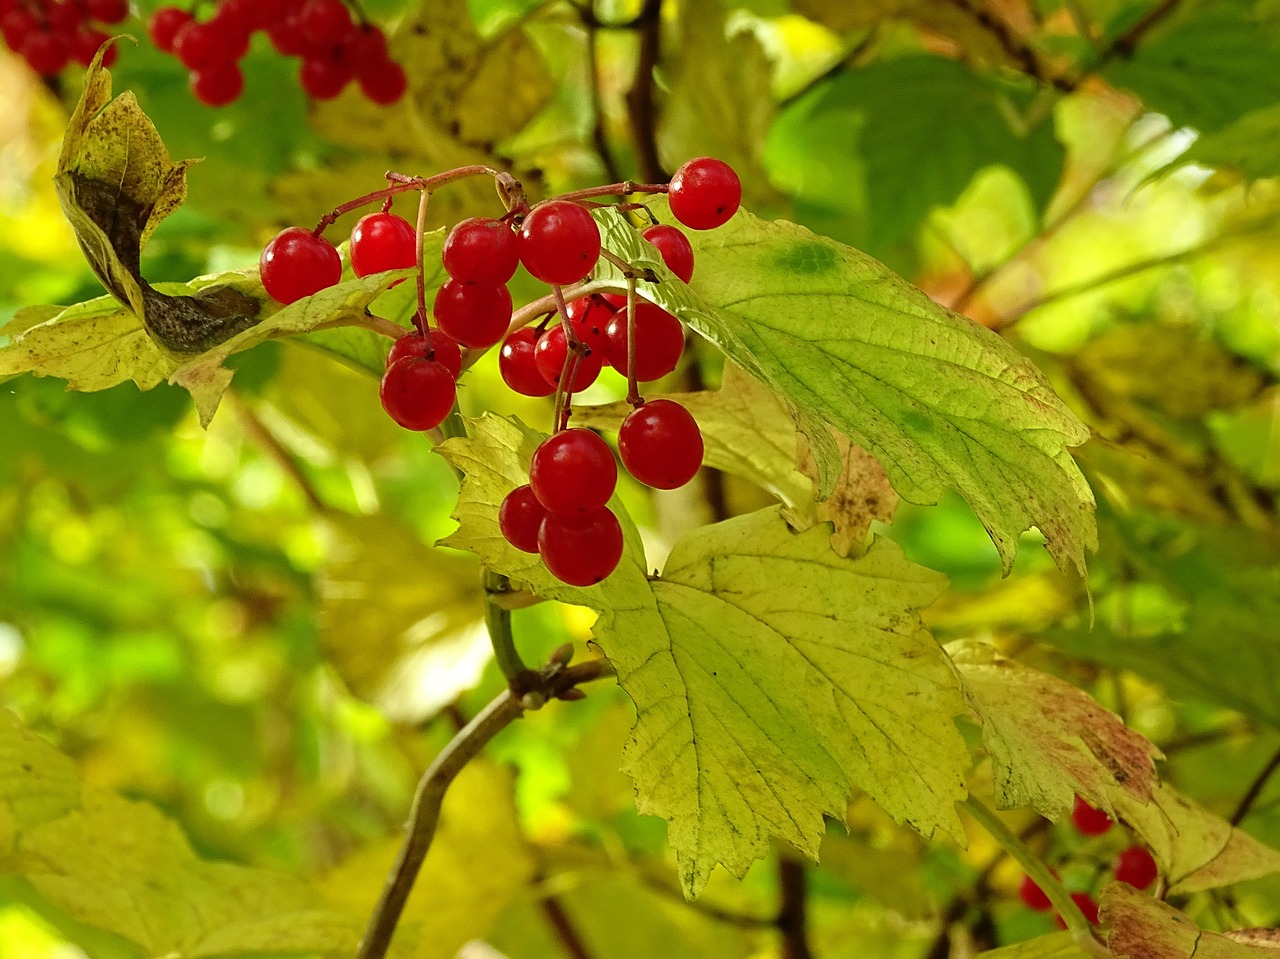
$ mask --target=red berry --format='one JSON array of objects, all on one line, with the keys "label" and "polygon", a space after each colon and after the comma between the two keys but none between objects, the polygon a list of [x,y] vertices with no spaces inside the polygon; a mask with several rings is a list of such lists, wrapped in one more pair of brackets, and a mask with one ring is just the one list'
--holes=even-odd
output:
[{"label": "red berry", "polygon": [[415,227],[405,219],[395,214],[378,212],[366,215],[359,220],[352,231],[349,250],[353,270],[356,276],[362,277],[388,270],[409,268],[417,265]]},{"label": "red berry", "polygon": [[1147,889],[1158,878],[1158,867],[1152,855],[1146,848],[1139,846],[1130,846],[1118,855],[1114,868],[1114,876],[1117,881],[1126,883],[1138,889]]},{"label": "red berry", "polygon": [[19,52],[27,39],[41,30],[41,25],[37,17],[24,7],[20,6],[5,13],[0,19],[0,33],[2,33],[6,43],[12,50]]},{"label": "red berry", "polygon": [[[685,342],[684,327],[674,315],[649,302],[637,301],[635,313],[636,376],[639,381],[650,381],[666,375],[674,370],[683,352]],[[618,312],[609,323],[606,332],[608,340],[608,358],[611,365],[626,376],[628,369],[627,317],[625,309]]]},{"label": "red berry", "polygon": [[455,379],[441,362],[410,356],[399,359],[388,368],[381,381],[380,397],[384,410],[401,426],[409,430],[422,431],[436,427],[446,418],[453,406],[456,395]]},{"label": "red berry", "polygon": [[26,61],[33,71],[42,76],[53,76],[61,72],[66,66],[70,58],[70,48],[66,39],[60,34],[42,31],[38,31],[27,35],[18,52]]},{"label": "red berry", "polygon": [[359,75],[376,63],[387,59],[387,43],[385,35],[379,27],[373,24],[365,23],[352,26],[342,41],[342,56]]},{"label": "red berry", "polygon": [[1019,887],[1018,895],[1022,902],[1031,909],[1037,911],[1046,911],[1053,908],[1049,898],[1030,876],[1024,876]]},{"label": "red berry", "polygon": [[1104,812],[1093,807],[1086,802],[1077,795],[1071,817],[1076,829],[1085,836],[1099,836],[1109,831],[1113,824],[1113,820]]},{"label": "red berry", "polygon": [[198,71],[214,63],[228,63],[238,58],[235,41],[212,22],[202,23],[192,21],[182,28],[175,37],[173,43],[173,52],[184,66],[191,71]]},{"label": "red berry", "polygon": [[[1097,924],[1099,919],[1099,907],[1091,895],[1085,892],[1074,892],[1069,895],[1076,904],[1090,924]],[[1055,921],[1059,928],[1066,928],[1066,924],[1060,916],[1056,916]]]},{"label": "red berry", "polygon": [[511,491],[504,499],[500,506],[498,516],[500,529],[504,537],[512,546],[525,552],[537,553],[539,549],[538,541],[540,528],[549,511],[538,501],[530,485],[522,485]]},{"label": "red berry", "polygon": [[603,580],[616,568],[623,552],[623,535],[616,516],[606,506],[580,514],[548,514],[541,526],[538,539],[541,557],[548,570],[561,581],[574,586],[591,586]]},{"label": "red berry", "polygon": [[717,159],[703,157],[689,160],[680,167],[670,181],[669,198],[672,213],[683,225],[700,230],[712,229],[726,223],[738,209],[741,199],[741,185],[738,177],[729,165]]},{"label": "red berry", "polygon": [[153,14],[148,24],[148,33],[157,49],[166,52],[173,52],[175,39],[178,33],[193,20],[191,14],[185,10],[174,7],[162,7]]},{"label": "red berry", "polygon": [[[98,50],[109,38],[104,32],[88,27],[77,30],[72,36],[70,47],[72,59],[85,66],[89,66]],[[102,61],[102,66],[109,68],[118,60],[118,48],[115,44],[105,51]]]},{"label": "red berry", "polygon": [[533,397],[550,395],[556,389],[542,375],[535,362],[535,346],[540,334],[533,328],[523,327],[510,334],[503,343],[499,356],[499,370],[504,381],[515,393]]},{"label": "red berry", "polygon": [[[391,346],[386,361],[387,368],[401,358],[412,356],[430,358],[445,366],[456,380],[461,374],[461,352],[457,343],[440,331],[433,329],[425,337],[416,330],[398,338]],[[434,357],[426,355],[434,349]]]},{"label": "red berry", "polygon": [[279,53],[285,56],[302,56],[308,52],[309,48],[307,43],[302,37],[298,27],[296,15],[287,15],[267,27],[267,34],[272,44]]},{"label": "red berry", "polygon": [[608,323],[616,313],[614,307],[598,294],[575,299],[566,303],[566,312],[577,336],[581,339],[594,351],[599,351],[607,360],[608,342],[606,331]]},{"label": "red berry", "polygon": [[673,226],[660,224],[648,228],[642,232],[642,237],[658,249],[667,268],[686,283],[690,282],[694,269],[694,254],[691,244],[682,232]]},{"label": "red berry", "polygon": [[[542,334],[535,347],[535,363],[543,378],[553,386],[558,386],[565,370],[568,353],[566,336],[562,326],[555,325]],[[603,367],[604,360],[603,353],[597,350],[587,355],[579,354],[573,369],[569,392],[575,393],[587,388],[595,381]]]},{"label": "red berry", "polygon": [[255,0],[222,0],[214,14],[213,21],[218,23],[220,29],[229,35],[240,35],[247,39],[260,24],[261,15]]},{"label": "red berry", "polygon": [[390,105],[401,99],[407,90],[408,82],[406,73],[398,63],[385,59],[376,62],[371,66],[360,70],[358,80],[361,90],[370,101],[382,105]]},{"label": "red berry", "polygon": [[352,78],[352,73],[349,67],[333,57],[308,57],[303,60],[299,75],[299,84],[310,97],[317,100],[328,100],[337,96]]},{"label": "red berry", "polygon": [[532,456],[530,467],[530,484],[541,503],[552,513],[578,513],[603,507],[613,494],[617,479],[617,466],[611,451],[602,438],[587,429],[575,428],[561,431],[544,440]]},{"label": "red berry", "polygon": [[587,209],[569,201],[551,201],[536,205],[525,218],[519,236],[519,255],[528,272],[545,283],[562,285],[580,281],[591,272],[599,257],[601,242],[598,228]]},{"label": "red berry", "polygon": [[676,489],[691,480],[702,464],[704,449],[701,433],[692,415],[679,403],[665,399],[655,399],[645,403],[628,415],[620,427],[618,438],[619,453],[625,467],[640,482],[658,489]]},{"label": "red berry", "polygon": [[442,252],[442,263],[451,277],[466,282],[500,284],[508,282],[514,275],[519,262],[516,236],[507,224],[491,218],[470,218],[457,223],[447,236]]},{"label": "red berry", "polygon": [[512,311],[512,300],[506,286],[498,284],[465,283],[451,278],[438,290],[433,306],[433,315],[441,331],[464,346],[477,349],[487,349],[502,339],[509,325]]},{"label": "red berry", "polygon": [[83,7],[89,18],[95,21],[108,24],[120,23],[127,18],[129,11],[127,0],[83,0]]},{"label": "red berry", "polygon": [[71,35],[75,33],[86,21],[86,14],[79,5],[69,2],[52,2],[44,6],[44,13],[47,29],[51,32],[59,34],[69,41]]},{"label": "red berry", "polygon": [[306,0],[299,10],[297,16],[298,29],[307,44],[318,50],[335,45],[341,41],[352,25],[350,13],[345,4],[339,0]]},{"label": "red berry", "polygon": [[260,275],[266,291],[281,304],[289,304],[336,284],[341,276],[341,260],[336,250],[330,242],[301,227],[290,227],[277,234],[266,246],[260,259]]},{"label": "red berry", "polygon": [[220,107],[234,102],[244,90],[244,77],[238,65],[229,61],[211,64],[190,74],[190,86],[197,99],[210,107]]}]

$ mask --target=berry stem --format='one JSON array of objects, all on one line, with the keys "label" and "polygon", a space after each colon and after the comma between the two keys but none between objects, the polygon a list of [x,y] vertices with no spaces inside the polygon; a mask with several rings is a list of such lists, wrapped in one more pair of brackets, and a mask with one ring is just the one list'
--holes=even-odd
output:
[{"label": "berry stem", "polygon": [[621,258],[606,249],[602,248],[600,252],[600,257],[608,261],[620,270],[624,278],[630,279],[635,278],[642,279],[654,283],[659,282],[659,278],[650,268],[638,269]]},{"label": "berry stem", "polygon": [[556,430],[564,429],[567,425],[571,410],[573,379],[576,375],[579,357],[584,345],[578,339],[568,316],[566,298],[562,287],[557,284],[551,287],[561,325],[564,331],[566,340],[566,354],[565,363],[556,390],[553,423]]},{"label": "berry stem", "polygon": [[408,176],[391,171],[386,172],[387,186],[342,204],[323,216],[313,232],[318,236],[341,216],[378,201],[388,199],[398,194],[415,190],[429,192],[443,185],[472,176],[490,176],[500,183],[503,177],[510,178],[507,174],[484,165],[476,164],[456,168],[430,177]]},{"label": "berry stem", "polygon": [[599,196],[624,196],[636,193],[666,193],[669,187],[667,183],[641,184],[628,180],[612,184],[583,189],[559,195],[553,199],[575,201],[587,199]]},{"label": "berry stem", "polygon": [[482,574],[482,582],[485,595],[485,619],[496,662],[513,689],[529,671],[516,648],[512,627],[510,609],[498,601],[500,597],[511,591],[508,578],[485,568]]},{"label": "berry stem", "polygon": [[425,189],[421,192],[415,228],[415,252],[417,272],[416,281],[417,308],[414,323],[424,336],[428,333],[430,326],[426,310],[425,295],[424,237],[427,211],[431,194],[430,190]]},{"label": "berry stem", "polygon": [[1065,923],[1076,945],[1089,954],[1104,959],[1113,955],[1095,936],[1092,927],[1080,909],[1050,870],[1004,823],[990,808],[971,795],[960,804],[1023,869],[1043,892]]},{"label": "berry stem", "polygon": [[626,303],[627,319],[627,373],[628,389],[627,402],[635,408],[644,403],[639,391],[636,369],[637,364],[636,355],[636,279],[633,275],[627,277],[627,299]]}]

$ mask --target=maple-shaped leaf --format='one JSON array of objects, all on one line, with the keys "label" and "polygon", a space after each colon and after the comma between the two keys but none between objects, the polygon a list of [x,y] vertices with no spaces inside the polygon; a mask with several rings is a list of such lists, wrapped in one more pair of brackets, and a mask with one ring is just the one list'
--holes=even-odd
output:
[{"label": "maple-shaped leaf", "polygon": [[1173,907],[1125,884],[1112,882],[1103,889],[1100,902],[1099,918],[1108,929],[1106,937],[1107,946],[1118,959],[1198,959],[1266,959],[1275,955],[1280,942],[1280,929],[1252,929],[1218,933],[1200,928],[1194,921]]},{"label": "maple-shaped leaf", "polygon": [[448,441],[440,450],[464,475],[456,517],[461,527],[445,542],[478,553],[487,565],[542,595],[598,609],[595,639],[617,670],[619,683],[635,702],[639,718],[624,751],[624,769],[636,782],[638,809],[666,818],[687,895],[700,891],[717,862],[739,876],[779,838],[816,857],[827,817],[841,819],[854,790],[863,790],[897,820],[930,835],[940,830],[961,837],[954,804],[964,796],[969,757],[953,720],[964,708],[959,682],[943,651],[921,625],[919,611],[941,593],[944,577],[908,562],[895,544],[877,539],[863,557],[849,559],[833,552],[824,526],[795,534],[775,508],[697,530],[678,542],[659,578],[647,577],[640,546],[626,519],[627,551],[615,572],[595,587],[579,589],[555,583],[536,558],[506,545],[497,527],[497,507],[508,491],[527,480],[526,464],[538,437],[510,421],[488,415],[470,423],[470,437]]},{"label": "maple-shaped leaf", "polygon": [[[881,462],[897,493],[912,503],[933,504],[948,486],[961,492],[985,527],[1009,571],[1023,530],[1037,526],[1058,566],[1084,572],[1086,551],[1097,548],[1093,494],[1068,449],[1087,440],[1088,430],[1056,395],[1036,367],[998,335],[941,306],[872,257],[786,221],[766,222],[741,209],[723,228],[689,233],[700,265],[689,287],[664,268],[657,253],[615,209],[596,212],[606,247],[629,263],[652,270],[659,282],[640,282],[639,293],[679,316],[750,373],[782,394],[812,446],[823,498],[834,489],[841,467],[840,450],[828,429],[833,426]],[[618,282],[620,270],[602,259],[596,278]],[[648,203],[657,218],[666,219],[665,199]]]},{"label": "maple-shaped leaf", "polygon": [[1100,705],[1085,692],[1064,681],[1001,656],[992,646],[963,640],[947,645],[947,651],[961,672],[969,701],[982,723],[982,741],[994,764],[996,799],[1001,809],[1030,804],[1053,822],[1070,812],[1076,793],[1110,812],[1112,789],[1123,791],[1137,803],[1150,803],[1157,784],[1155,761],[1164,757],[1148,739],[1126,727],[1120,718]]}]

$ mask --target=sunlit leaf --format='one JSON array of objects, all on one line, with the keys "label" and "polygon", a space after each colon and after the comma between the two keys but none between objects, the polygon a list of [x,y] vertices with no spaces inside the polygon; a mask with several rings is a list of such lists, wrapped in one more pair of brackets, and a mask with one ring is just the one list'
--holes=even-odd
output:
[{"label": "sunlit leaf", "polygon": [[[1083,571],[1085,550],[1097,547],[1093,495],[1067,449],[1086,440],[1087,430],[1054,393],[1041,373],[1002,338],[943,308],[869,256],[786,222],[764,222],[742,211],[723,228],[692,236],[701,264],[690,289],[657,266],[662,283],[642,285],[642,293],[678,315],[792,404],[817,457],[820,493],[829,494],[841,469],[838,449],[826,430],[829,423],[872,454],[884,467],[897,493],[910,502],[933,503],[947,486],[960,490],[988,531],[1009,570],[1021,531],[1035,524],[1046,537],[1048,550],[1059,565]],[[617,213],[599,213],[609,247],[630,262],[652,264],[654,255]]]},{"label": "sunlit leaf", "polygon": [[1012,945],[978,954],[978,959],[1085,959],[1089,955],[1076,945],[1069,932],[1060,932],[1042,936]]},{"label": "sunlit leaf", "polygon": [[80,796],[79,778],[73,763],[45,740],[24,728],[15,716],[6,709],[0,709],[0,863],[4,860],[16,838],[29,829],[41,823],[61,816],[78,804]]},{"label": "sunlit leaf", "polygon": [[1127,728],[1121,720],[1081,690],[1064,681],[1004,658],[991,646],[974,642],[951,643],[946,650],[960,670],[969,700],[981,720],[983,742],[994,763],[996,797],[1002,809],[1029,804],[1054,822],[1070,812],[1076,793],[1103,808],[1110,808],[1109,792],[1113,788],[1126,792],[1136,803],[1150,802],[1157,782],[1155,760],[1162,758],[1160,751],[1143,736]]}]

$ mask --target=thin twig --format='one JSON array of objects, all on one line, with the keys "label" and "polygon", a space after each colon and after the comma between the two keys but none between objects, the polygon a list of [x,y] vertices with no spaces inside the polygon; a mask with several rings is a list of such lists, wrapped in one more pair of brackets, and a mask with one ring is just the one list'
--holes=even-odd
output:
[{"label": "thin twig", "polygon": [[1233,814],[1229,820],[1232,826],[1238,826],[1248,815],[1258,798],[1273,775],[1280,767],[1280,751],[1277,751],[1252,783]]},{"label": "thin twig", "polygon": [[483,587],[485,595],[485,619],[498,666],[511,685],[518,682],[529,670],[516,649],[512,627],[510,608],[500,602],[498,598],[510,591],[508,578],[486,568],[482,572]]},{"label": "thin twig", "polygon": [[453,780],[493,737],[526,711],[540,708],[547,700],[571,695],[578,685],[612,674],[612,668],[605,659],[595,659],[568,668],[554,660],[537,673],[531,673],[529,687],[523,691],[509,688],[500,693],[455,736],[430,765],[419,782],[404,832],[404,839],[399,854],[359,945],[356,959],[383,959],[390,945],[399,920],[435,834],[445,793]]},{"label": "thin twig", "polygon": [[555,932],[560,944],[571,959],[593,959],[578,931],[573,924],[557,897],[550,895],[543,898],[540,903],[540,908]]},{"label": "thin twig", "polygon": [[778,874],[780,890],[780,904],[777,922],[780,933],[783,959],[813,959],[807,936],[806,909],[807,887],[806,864],[789,855],[781,854],[778,859]]}]

